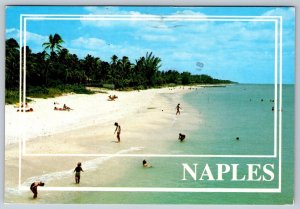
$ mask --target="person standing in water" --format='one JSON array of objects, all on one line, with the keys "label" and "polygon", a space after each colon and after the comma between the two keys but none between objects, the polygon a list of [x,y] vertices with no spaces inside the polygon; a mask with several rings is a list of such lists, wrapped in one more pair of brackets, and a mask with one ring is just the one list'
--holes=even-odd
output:
[{"label": "person standing in water", "polygon": [[41,181],[37,182],[33,182],[30,187],[30,189],[33,193],[34,194],[33,197],[35,200],[37,198],[37,194],[38,194],[37,190],[38,186],[42,186],[46,185],[42,182]]},{"label": "person standing in water", "polygon": [[114,135],[117,131],[117,136],[118,142],[116,143],[120,143],[120,139],[121,127],[116,121],[114,125],[116,126],[115,132],[114,130]]},{"label": "person standing in water", "polygon": [[75,174],[75,180],[76,184],[79,184],[80,182],[80,173],[81,171],[84,172],[82,168],[81,167],[81,162],[79,162],[78,161],[77,166],[74,170]]},{"label": "person standing in water", "polygon": [[180,107],[180,103],[179,102],[175,109],[177,110],[176,115],[179,114],[180,116],[180,109],[183,109]]}]

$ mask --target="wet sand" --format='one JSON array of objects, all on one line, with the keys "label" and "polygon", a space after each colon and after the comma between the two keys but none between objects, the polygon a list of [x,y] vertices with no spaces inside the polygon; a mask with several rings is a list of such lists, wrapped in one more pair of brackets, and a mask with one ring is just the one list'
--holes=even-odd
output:
[{"label": "wet sand", "polygon": [[[16,109],[11,106],[6,106],[6,140],[5,167],[5,202],[25,202],[30,201],[31,194],[28,188],[33,181],[41,180],[46,182],[46,187],[76,187],[73,171],[76,165],[80,161],[84,170],[80,187],[97,187],[110,186],[122,178],[122,173],[134,166],[141,166],[142,162],[136,161],[144,158],[135,157],[140,154],[144,156],[155,154],[168,154],[168,145],[177,140],[179,131],[186,131],[195,128],[200,119],[191,107],[182,101],[181,96],[191,90],[178,87],[174,88],[154,89],[142,91],[124,92],[115,92],[111,91],[106,94],[82,95],[71,95],[50,99],[36,99],[30,105],[35,112],[21,114],[16,113]],[[15,142],[21,132],[24,137],[24,144],[22,144],[21,177],[21,186],[28,189],[25,194],[17,192],[19,177],[19,143]],[[116,143],[115,127],[113,123],[117,121],[122,126],[121,143]],[[53,111],[54,102],[58,102],[61,106],[65,103],[75,110],[67,111]],[[182,104],[182,115],[175,115],[177,102]],[[107,101],[108,95],[118,94],[116,101]],[[41,190],[45,196],[54,196],[53,192]],[[135,155],[133,158],[121,156],[125,154]],[[22,125],[23,129],[17,128],[18,120]],[[18,134],[15,130],[20,130]]]}]

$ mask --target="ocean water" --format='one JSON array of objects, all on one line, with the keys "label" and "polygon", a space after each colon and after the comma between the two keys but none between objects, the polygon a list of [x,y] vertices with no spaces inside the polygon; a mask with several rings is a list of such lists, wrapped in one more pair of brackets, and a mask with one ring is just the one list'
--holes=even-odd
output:
[{"label": "ocean water", "polygon": [[[195,149],[195,154],[253,155],[270,155],[274,153],[274,111],[271,110],[274,105],[274,85],[231,85],[233,86],[208,88],[198,90],[184,96],[184,99],[200,112],[201,123],[196,131],[190,135],[192,145]],[[291,107],[287,107],[286,111],[290,111]]]},{"label": "ocean water", "polygon": [[[272,107],[275,107],[274,85],[231,85],[233,86],[203,88],[193,89],[182,98],[189,106],[183,107],[182,114],[173,121],[173,127],[177,132],[185,121],[181,121],[180,117],[198,116],[199,121],[194,128],[181,130],[187,137],[183,143],[175,140],[168,146],[159,148],[164,150],[166,154],[179,154],[183,157],[153,157],[149,156],[137,157],[117,157],[100,163],[89,174],[83,173],[82,181],[94,186],[111,187],[183,188],[275,188],[279,187],[278,173],[280,169],[278,165],[279,160],[270,156],[274,155],[278,156],[279,139],[278,132],[274,132],[274,127],[278,127],[279,123],[274,124],[275,114],[282,113],[282,193],[259,193],[241,192],[237,193],[207,192],[89,192],[45,192],[42,197],[36,203],[138,203],[199,204],[291,204],[293,198],[294,160],[293,162],[294,148],[294,85],[283,85],[282,102],[282,110],[276,109],[272,112]],[[273,181],[247,181],[249,176],[247,164],[274,164],[274,171],[275,177]],[[230,172],[223,175],[223,181],[217,181],[217,164],[238,164],[237,178],[245,177],[246,181],[231,181],[232,176]],[[197,164],[197,181],[187,174],[187,180],[183,180],[183,164],[187,164],[193,169],[193,164]],[[206,179],[202,181],[198,179],[207,163],[210,167],[214,180],[209,181]],[[117,164],[115,172],[110,173],[104,172],[107,164]],[[144,158],[152,164],[153,168],[143,168],[141,163]],[[107,179],[118,176],[117,180],[112,182],[101,181],[103,175]],[[262,169],[258,169],[258,176],[265,175]]]}]

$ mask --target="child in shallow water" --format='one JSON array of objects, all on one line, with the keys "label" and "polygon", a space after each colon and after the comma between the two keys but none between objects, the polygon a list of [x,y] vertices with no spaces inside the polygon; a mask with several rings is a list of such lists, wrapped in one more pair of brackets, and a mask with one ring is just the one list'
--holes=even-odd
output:
[{"label": "child in shallow water", "polygon": [[46,185],[42,182],[41,181],[37,182],[33,182],[30,187],[30,189],[33,193],[34,194],[33,197],[35,200],[37,198],[37,194],[38,194],[37,190],[38,186],[42,186]]},{"label": "child in shallow water", "polygon": [[74,170],[75,174],[75,180],[76,184],[79,184],[80,182],[80,173],[81,171],[84,172],[82,168],[81,167],[81,162],[78,162],[77,166]]}]

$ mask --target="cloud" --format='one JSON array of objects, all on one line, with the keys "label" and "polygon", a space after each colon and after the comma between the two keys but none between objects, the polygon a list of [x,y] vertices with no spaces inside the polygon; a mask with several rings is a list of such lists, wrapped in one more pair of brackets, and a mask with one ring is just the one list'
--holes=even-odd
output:
[{"label": "cloud", "polygon": [[285,49],[285,53],[289,53],[294,54],[295,40],[295,8],[293,7],[287,7],[283,8],[278,8],[272,9],[262,14],[262,16],[282,16],[283,24],[283,29],[282,33],[283,41],[283,46]]},{"label": "cloud", "polygon": [[[109,59],[114,52],[119,56],[125,55],[129,57],[131,61],[140,56],[142,56],[148,51],[153,51],[154,54],[162,59],[162,70],[172,69],[196,71],[196,63],[201,61],[205,66],[204,70],[219,76],[224,74],[220,70],[227,69],[228,74],[233,74],[241,69],[247,69],[253,65],[253,59],[257,65],[256,68],[260,68],[267,69],[268,63],[273,63],[272,59],[274,55],[274,28],[272,23],[264,23],[258,22],[254,25],[249,22],[232,22],[228,21],[222,22],[209,22],[205,21],[199,22],[177,21],[169,21],[162,16],[154,15],[158,21],[135,21],[134,19],[127,21],[107,21],[106,23],[110,31],[127,29],[128,33],[124,35],[124,42],[129,41],[129,44],[124,44],[114,45],[110,47],[103,47],[103,49],[92,52],[96,55],[105,55]],[[89,12],[104,14],[125,14],[130,15],[131,11],[123,11],[118,8],[91,8]],[[179,16],[181,15],[205,17],[205,14],[188,10],[174,12],[169,16]],[[104,25],[103,21],[96,21],[89,26],[95,26],[99,27]],[[136,12],[135,17],[147,14]],[[131,38],[137,41],[132,42]]]},{"label": "cloud", "polygon": [[186,61],[187,59],[189,60],[194,58],[195,57],[195,53],[190,53],[183,51],[177,51],[177,50],[173,52],[172,55],[175,59],[182,60]]},{"label": "cloud", "polygon": [[176,25],[174,23],[166,22],[162,25],[158,25],[155,27],[147,25],[147,26],[136,28],[132,35],[134,35],[136,40],[157,41],[171,42],[180,41],[190,43],[196,43],[188,47],[194,48],[203,49],[201,50],[212,48],[218,44],[225,44],[229,45],[234,43],[247,44],[252,44],[258,41],[265,43],[270,43],[274,38],[274,31],[272,23],[267,24],[262,27],[259,22],[258,25],[253,25],[248,22],[226,22],[177,22]]},{"label": "cloud", "polygon": [[48,36],[45,36],[34,33],[27,31],[26,34],[27,41],[30,42],[37,44],[41,44],[48,41],[49,40]]},{"label": "cloud", "polygon": [[166,35],[155,35],[149,34],[145,34],[141,36],[141,38],[147,41],[164,41],[173,42],[177,40],[176,36]]},{"label": "cloud", "polygon": [[6,29],[6,33],[13,33],[17,32],[17,29],[13,28],[8,28],[10,29]]},{"label": "cloud", "polygon": [[199,12],[196,12],[191,10],[185,10],[181,11],[178,11],[175,13],[171,15],[184,15],[193,16],[197,16],[206,17],[207,15],[203,13]]},{"label": "cloud", "polygon": [[[159,15],[155,15],[147,13],[143,13],[136,11],[129,11],[120,9],[120,7],[113,7],[109,6],[105,7],[96,7],[92,6],[90,7],[84,7],[84,9],[92,14],[112,15],[128,15],[137,16],[146,15],[150,16],[155,17],[161,16]],[[187,15],[202,16],[206,16],[204,13],[192,11],[193,10],[184,9],[186,10],[177,11],[169,15]],[[178,9],[180,9],[179,7]]]},{"label": "cloud", "polygon": [[93,14],[110,15],[124,15],[133,14],[138,15],[141,13],[134,11],[128,11],[120,10],[119,7],[96,7],[92,6],[90,7],[84,7],[84,11],[85,10],[91,13],[89,14]]},{"label": "cloud", "polygon": [[78,47],[86,49],[94,50],[95,49],[99,49],[99,48],[104,46],[108,44],[104,41],[104,40],[96,38],[87,38],[79,37],[79,38],[72,40],[71,43],[72,47]]},{"label": "cloud", "polygon": [[129,21],[113,20],[115,21],[109,20],[104,20],[86,21],[82,20],[81,22],[83,26],[100,27],[114,27],[119,26],[117,27],[124,26],[135,27],[138,25],[142,26],[144,25],[144,21],[137,20],[137,18],[144,17],[153,18],[157,18],[160,16],[149,14],[143,14],[137,11],[127,11],[119,9],[119,7],[84,7],[85,10],[89,12],[89,15],[127,15],[130,19]]},{"label": "cloud", "polygon": [[[26,39],[27,45],[43,45],[41,44],[48,41],[48,36],[44,36],[36,33],[31,33],[33,32],[26,31]],[[20,30],[15,28],[10,28],[6,29],[6,37],[9,38],[13,38],[17,40],[18,42],[20,35]],[[23,36],[24,38],[24,33]]]},{"label": "cloud", "polygon": [[145,55],[147,51],[152,51],[151,49],[143,46],[139,46],[134,45],[131,43],[127,43],[125,42],[121,44],[109,44],[104,40],[97,38],[87,38],[81,37],[77,39],[75,39],[70,41],[70,44],[68,44],[68,49],[69,49],[71,53],[75,53],[76,54],[81,58],[85,57],[88,54],[99,57],[103,60],[106,61],[110,62],[110,60],[111,56],[115,54],[116,55],[120,58],[123,56],[128,56],[132,62],[140,57]]},{"label": "cloud", "polygon": [[92,14],[112,14],[116,13],[117,10],[118,12],[118,8],[116,7],[100,7],[90,6],[86,6],[88,7],[84,7],[84,11],[85,10],[91,13]]},{"label": "cloud", "polygon": [[276,8],[268,11],[262,14],[262,16],[282,16],[284,21],[289,21],[295,18],[295,9],[294,7],[290,7],[288,8]]},{"label": "cloud", "polygon": [[11,38],[18,39],[19,37],[19,30],[15,28],[10,28],[6,29],[6,38]]},{"label": "cloud", "polygon": [[[140,26],[141,27],[145,26],[145,22],[151,27],[158,29],[167,29],[171,27],[164,24],[171,22],[175,23],[178,21],[171,18],[178,16],[196,16],[207,17],[204,13],[192,11],[193,10],[187,10],[177,11],[171,14],[167,15],[156,15],[147,13],[143,13],[136,11],[129,11],[123,10],[118,7],[84,7],[85,10],[89,12],[89,15],[126,15],[130,20],[124,21],[118,20],[114,21],[110,20],[88,21],[81,21],[83,26],[106,27],[114,27],[122,25],[129,27],[136,27]],[[145,20],[140,20],[140,18],[145,18]],[[146,19],[153,19],[150,21]]]}]

